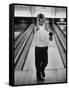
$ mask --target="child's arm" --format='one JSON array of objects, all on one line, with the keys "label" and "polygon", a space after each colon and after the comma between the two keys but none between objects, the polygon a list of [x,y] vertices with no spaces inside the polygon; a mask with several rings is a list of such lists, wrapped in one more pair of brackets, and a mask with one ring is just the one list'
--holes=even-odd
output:
[{"label": "child's arm", "polygon": [[36,26],[34,24],[34,34],[36,31]]},{"label": "child's arm", "polygon": [[34,33],[37,33],[35,32],[39,30],[39,27],[40,26],[36,25],[34,27]]},{"label": "child's arm", "polygon": [[45,29],[49,32],[50,32],[48,28],[48,25],[46,21],[45,22]]},{"label": "child's arm", "polygon": [[37,37],[36,32],[37,34],[36,28],[36,24],[34,27],[34,40],[35,44],[33,45],[36,45],[36,38],[37,40],[36,35]]}]

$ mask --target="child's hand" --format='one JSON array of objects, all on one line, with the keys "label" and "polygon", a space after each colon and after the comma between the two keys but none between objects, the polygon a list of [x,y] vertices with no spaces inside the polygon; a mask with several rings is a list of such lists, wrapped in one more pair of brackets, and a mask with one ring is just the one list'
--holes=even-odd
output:
[{"label": "child's hand", "polygon": [[39,30],[39,26],[37,24],[36,29],[37,32]]}]

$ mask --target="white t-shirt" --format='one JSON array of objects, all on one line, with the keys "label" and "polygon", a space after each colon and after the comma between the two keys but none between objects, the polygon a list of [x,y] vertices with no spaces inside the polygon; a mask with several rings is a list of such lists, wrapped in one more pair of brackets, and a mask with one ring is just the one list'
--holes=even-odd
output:
[{"label": "white t-shirt", "polygon": [[49,45],[49,33],[45,28],[45,24],[41,26],[39,24],[39,30],[37,32],[35,27],[35,46],[41,47],[45,47]]}]

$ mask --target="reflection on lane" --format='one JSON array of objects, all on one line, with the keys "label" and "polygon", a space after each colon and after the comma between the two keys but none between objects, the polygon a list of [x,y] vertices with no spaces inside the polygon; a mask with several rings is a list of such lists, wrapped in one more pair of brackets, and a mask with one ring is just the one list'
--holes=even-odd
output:
[{"label": "reflection on lane", "polygon": [[58,25],[62,31],[66,34],[66,25]]},{"label": "reflection on lane", "polygon": [[19,36],[21,32],[19,31],[15,31],[14,34],[14,39],[15,39]]}]

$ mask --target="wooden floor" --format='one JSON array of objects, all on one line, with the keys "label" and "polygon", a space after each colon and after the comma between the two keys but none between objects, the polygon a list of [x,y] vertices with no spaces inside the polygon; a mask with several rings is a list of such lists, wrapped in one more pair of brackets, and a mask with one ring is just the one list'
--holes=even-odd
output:
[{"label": "wooden floor", "polygon": [[62,60],[59,53],[58,49],[55,42],[54,35],[53,37],[53,41],[50,42],[48,50],[48,64],[46,68],[45,69],[45,81],[43,81],[37,82],[36,76],[35,61],[35,53],[34,55],[35,49],[35,36],[34,34],[34,38],[32,43],[27,57],[26,62],[24,66],[23,71],[15,71],[15,85],[29,84],[33,84],[48,83],[52,83],[61,82],[65,82],[66,78],[66,70],[63,65]]}]

